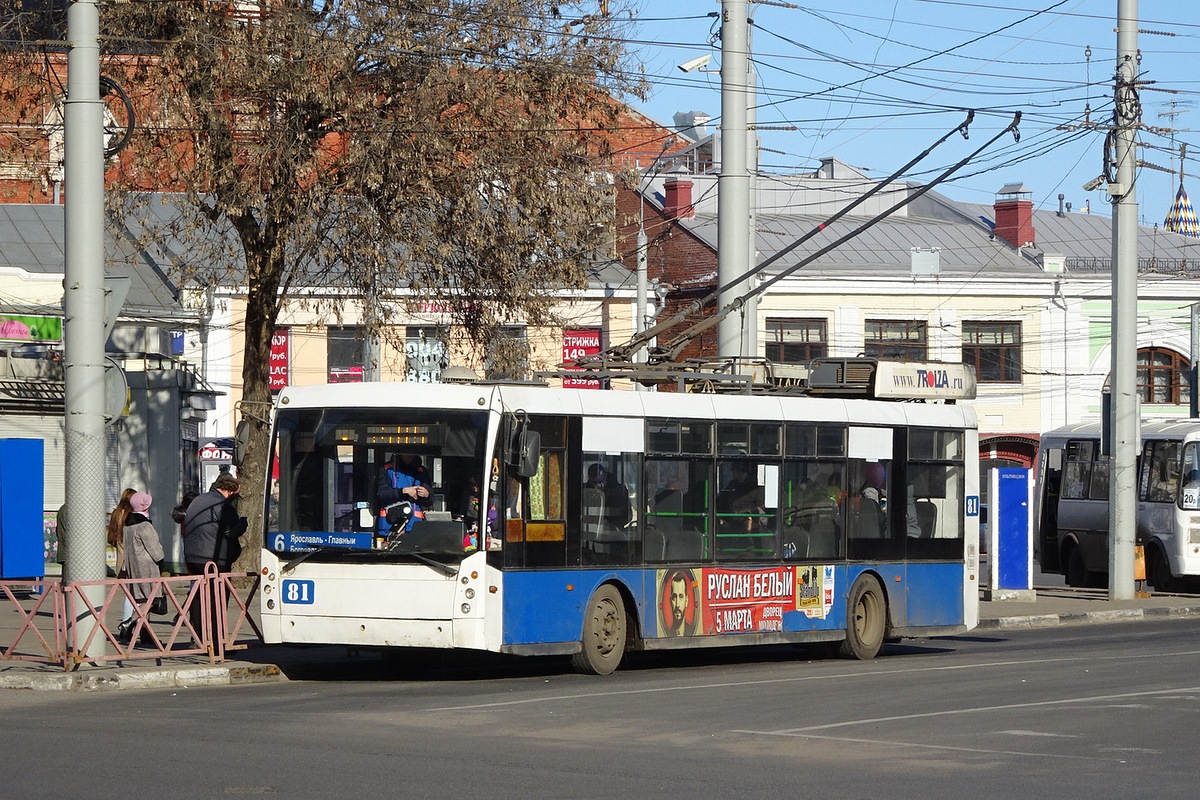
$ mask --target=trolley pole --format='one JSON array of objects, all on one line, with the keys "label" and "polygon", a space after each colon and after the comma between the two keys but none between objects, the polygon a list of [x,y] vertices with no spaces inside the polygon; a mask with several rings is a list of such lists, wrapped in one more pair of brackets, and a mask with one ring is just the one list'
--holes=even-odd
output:
[{"label": "trolley pole", "polygon": [[[722,112],[720,170],[718,177],[718,285],[723,287],[748,271],[750,228],[750,179],[747,165],[748,139],[747,109],[749,52],[748,29],[748,5],[746,0],[722,0],[721,49],[721,106]],[[751,354],[744,351],[742,314],[730,314],[718,324],[718,356],[723,358]],[[723,308],[746,293],[749,283],[744,281],[722,291],[718,299],[718,307]]]},{"label": "trolley pole", "polygon": [[[103,580],[106,575],[106,541],[103,535],[105,470],[104,444],[105,344],[103,106],[100,95],[98,12],[96,0],[74,0],[67,9],[68,67],[67,96],[64,110],[66,203],[65,207],[64,358],[65,388],[65,491],[68,520],[67,560],[64,569],[64,582]],[[82,642],[97,623],[89,613],[80,613],[71,623]],[[94,636],[86,655],[99,656],[106,652],[104,636]],[[94,608],[104,600],[103,586],[87,590],[87,599]]]},{"label": "trolley pole", "polygon": [[1114,202],[1112,222],[1112,417],[1113,445],[1111,459],[1109,530],[1109,600],[1133,599],[1134,594],[1134,548],[1136,525],[1136,458],[1138,446],[1139,414],[1136,373],[1137,257],[1137,205],[1135,185],[1135,133],[1141,114],[1137,93],[1137,0],[1118,0],[1117,55],[1114,116],[1115,164],[1106,165],[1106,174],[1112,175],[1114,166],[1116,181],[1108,183],[1108,191]]}]

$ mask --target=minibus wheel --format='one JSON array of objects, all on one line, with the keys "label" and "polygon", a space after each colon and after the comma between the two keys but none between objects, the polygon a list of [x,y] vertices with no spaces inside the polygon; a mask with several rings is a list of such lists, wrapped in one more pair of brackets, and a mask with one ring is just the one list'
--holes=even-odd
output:
[{"label": "minibus wheel", "polygon": [[620,593],[610,583],[599,587],[592,595],[585,610],[581,651],[572,656],[572,664],[577,671],[590,674],[607,675],[616,670],[622,660],[627,640],[627,622],[624,604]]},{"label": "minibus wheel", "polygon": [[1065,581],[1069,587],[1084,588],[1089,585],[1089,574],[1082,549],[1077,545],[1071,548],[1066,557]]},{"label": "minibus wheel", "polygon": [[1155,590],[1161,592],[1172,592],[1178,588],[1170,570],[1169,564],[1166,557],[1156,545],[1147,546],[1148,574],[1149,581]]},{"label": "minibus wheel", "polygon": [[886,605],[881,587],[874,577],[864,574],[855,581],[847,598],[847,615],[846,638],[840,644],[838,652],[841,657],[862,660],[872,660],[881,649],[886,632]]}]

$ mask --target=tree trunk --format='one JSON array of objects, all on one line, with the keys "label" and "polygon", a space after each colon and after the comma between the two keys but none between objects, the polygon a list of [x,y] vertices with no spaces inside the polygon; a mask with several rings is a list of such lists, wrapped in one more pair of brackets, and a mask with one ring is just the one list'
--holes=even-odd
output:
[{"label": "tree trunk", "polygon": [[243,546],[243,552],[234,569],[253,571],[258,569],[264,533],[266,491],[270,484],[271,454],[269,444],[272,398],[269,386],[269,357],[271,340],[279,313],[278,284],[284,265],[282,254],[273,248],[264,253],[252,250],[252,243],[244,242],[251,287],[247,297],[244,356],[242,373],[243,389],[239,420],[248,423],[249,433],[245,458],[238,470],[242,485],[241,513],[248,518],[248,527]]}]

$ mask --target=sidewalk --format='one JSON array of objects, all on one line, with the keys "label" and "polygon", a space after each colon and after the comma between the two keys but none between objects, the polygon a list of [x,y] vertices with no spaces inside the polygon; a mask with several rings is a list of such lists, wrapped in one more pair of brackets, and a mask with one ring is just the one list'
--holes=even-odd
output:
[{"label": "sidewalk", "polygon": [[1154,594],[1149,597],[1140,597],[1129,600],[1111,601],[1107,600],[1107,589],[1072,589],[1061,587],[1036,588],[1036,599],[1031,602],[1003,600],[985,600],[980,602],[980,623],[977,630],[990,630],[1047,627],[1077,624],[1200,617],[1200,595],[1184,594]]},{"label": "sidewalk", "polygon": [[[301,671],[303,667],[334,661],[352,661],[356,658],[348,648],[338,646],[302,648],[262,644],[253,638],[241,638],[238,643],[247,647],[233,652],[226,662],[214,665],[202,656],[165,657],[146,661],[119,662],[97,666],[85,665],[75,672],[65,673],[60,666],[0,660],[0,689],[20,689],[60,691],[196,687],[286,681],[289,673]],[[1038,628],[1071,625],[1193,618],[1200,618],[1200,595],[1156,595],[1124,601],[1109,601],[1105,590],[1080,590],[1057,587],[1040,587],[1033,601],[981,600],[979,631]],[[0,641],[9,641],[14,633],[0,617]]]}]

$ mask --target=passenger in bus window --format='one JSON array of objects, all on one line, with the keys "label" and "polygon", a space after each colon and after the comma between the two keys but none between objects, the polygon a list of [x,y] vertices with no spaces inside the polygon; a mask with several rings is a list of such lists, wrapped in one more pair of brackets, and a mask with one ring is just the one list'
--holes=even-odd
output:
[{"label": "passenger in bus window", "polygon": [[918,514],[915,495],[915,488],[910,484],[907,489],[907,493],[906,512],[905,516],[906,522],[906,530],[908,538],[922,538],[923,532]]},{"label": "passenger in bus window", "polygon": [[[432,506],[429,476],[418,456],[406,452],[397,456],[385,463],[378,477],[376,487],[376,499],[381,509],[379,516],[379,532],[383,535],[409,531],[417,521],[424,518],[424,511]],[[409,512],[406,520],[403,512],[406,504]]]},{"label": "passenger in bus window", "polygon": [[763,488],[757,483],[754,465],[748,462],[734,461],[730,466],[732,477],[729,483],[718,495],[717,509],[719,514],[747,514],[744,520],[731,520],[727,517],[723,518],[726,527],[738,530],[755,531],[763,528],[766,511]]},{"label": "passenger in bus window", "polygon": [[883,463],[876,461],[869,461],[862,464],[862,480],[851,507],[851,535],[858,538],[877,538],[884,535],[886,528],[886,516],[887,498],[886,494],[887,470]]},{"label": "passenger in bus window", "polygon": [[602,522],[609,526],[620,529],[625,527],[631,519],[631,512],[628,488],[614,479],[602,463],[594,463],[588,467],[588,477],[583,485],[585,489],[592,489],[598,492],[603,501],[602,506]]}]

